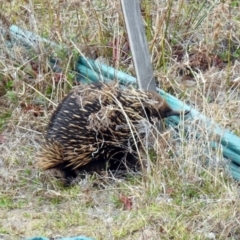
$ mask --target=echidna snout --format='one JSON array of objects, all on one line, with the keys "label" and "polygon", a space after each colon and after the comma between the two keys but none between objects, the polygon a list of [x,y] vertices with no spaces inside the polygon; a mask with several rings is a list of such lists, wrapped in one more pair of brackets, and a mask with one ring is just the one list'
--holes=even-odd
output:
[{"label": "echidna snout", "polygon": [[172,116],[176,116],[185,115],[189,113],[191,111],[177,111],[173,110],[161,96],[156,92],[151,91],[147,91],[148,94],[150,98],[154,99],[157,102],[150,106],[150,108],[154,108],[158,114],[158,118],[161,119],[163,119]]}]

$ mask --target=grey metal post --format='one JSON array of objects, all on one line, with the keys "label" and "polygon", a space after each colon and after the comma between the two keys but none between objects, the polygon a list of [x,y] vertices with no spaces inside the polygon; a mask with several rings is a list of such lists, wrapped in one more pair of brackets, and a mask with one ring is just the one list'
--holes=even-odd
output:
[{"label": "grey metal post", "polygon": [[140,0],[121,0],[122,8],[124,16],[130,44],[135,69],[139,88],[142,89],[146,89],[156,91],[156,83],[153,75],[152,64],[151,66],[150,56],[147,43],[143,24],[142,19],[140,8]]}]

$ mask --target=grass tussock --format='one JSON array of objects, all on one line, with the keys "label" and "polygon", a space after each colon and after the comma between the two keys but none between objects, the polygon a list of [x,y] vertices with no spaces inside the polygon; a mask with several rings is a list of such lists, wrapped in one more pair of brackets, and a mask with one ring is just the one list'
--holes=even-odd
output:
[{"label": "grass tussock", "polygon": [[[64,188],[52,172],[41,172],[35,166],[35,156],[43,139],[43,133],[53,109],[75,83],[74,63],[79,53],[106,63],[134,75],[130,50],[119,1],[104,0],[64,1],[12,0],[14,1],[0,1],[0,154],[0,239],[18,239],[38,235],[53,237],[85,235],[97,239],[239,239],[240,208],[238,183],[233,180],[228,173],[227,160],[222,157],[221,149],[213,150],[208,142],[216,136],[210,135],[208,127],[197,121],[182,123],[190,129],[187,137],[180,126],[176,129],[166,128],[163,134],[158,134],[152,143],[152,149],[144,151],[141,158],[149,163],[142,173],[131,173],[123,178],[118,178],[108,173],[100,176],[87,174],[77,180],[75,185],[69,188]],[[240,124],[239,119],[240,111],[239,48],[240,14],[238,1],[152,1],[142,0],[141,9],[155,75],[161,88],[183,100],[224,127],[239,135]],[[65,46],[64,50],[45,45],[27,48],[18,44],[6,44],[11,37],[8,31],[1,32],[9,28],[13,23],[59,44]],[[56,60],[49,62],[49,56]]]}]

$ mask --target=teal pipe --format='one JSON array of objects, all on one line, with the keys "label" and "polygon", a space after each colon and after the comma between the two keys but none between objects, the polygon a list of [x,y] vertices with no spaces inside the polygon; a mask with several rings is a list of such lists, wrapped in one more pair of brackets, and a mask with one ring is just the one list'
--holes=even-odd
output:
[{"label": "teal pipe", "polygon": [[[221,149],[224,156],[234,161],[234,163],[235,163],[240,166],[240,159],[238,153],[237,153],[230,149],[222,145],[221,146],[222,149]],[[216,150],[217,149],[219,148],[219,144],[215,142],[211,142],[211,147]]]},{"label": "teal pipe", "polygon": [[29,31],[21,29],[21,28],[15,25],[12,25],[10,28],[10,33],[13,38],[14,38],[15,42],[16,40],[21,42],[30,46],[36,46],[37,43],[43,42],[46,44],[50,45],[54,47],[60,48],[60,46],[55,43],[54,43],[50,41],[45,38],[39,37],[41,36],[36,35]]},{"label": "teal pipe", "polygon": [[105,82],[111,82],[112,80],[107,78],[103,76],[97,72],[96,72],[92,69],[89,68],[85,66],[80,64],[76,64],[75,70],[80,74],[82,78],[81,77],[81,82],[87,83],[94,82],[104,81]]},{"label": "teal pipe", "polygon": [[116,79],[121,81],[121,83],[126,84],[131,84],[136,85],[136,78],[133,77],[123,72],[111,67],[100,63],[96,63],[96,62],[90,59],[80,56],[77,63],[77,66],[82,65],[83,65],[97,72],[108,79]]},{"label": "teal pipe", "polygon": [[233,178],[236,180],[240,181],[240,167],[233,163],[230,163],[228,167],[228,170]]},{"label": "teal pipe", "polygon": [[[55,240],[92,240],[94,239],[83,236],[78,236],[74,237],[64,237],[58,238]],[[38,237],[33,237],[25,239],[26,240],[50,240],[49,238],[40,236],[36,236]]]},{"label": "teal pipe", "polygon": [[[167,93],[162,90],[159,89],[160,94],[166,99],[170,106],[175,107],[177,106],[178,110],[182,109],[191,110],[191,113],[192,119],[196,119],[201,120],[205,123],[206,126],[208,126],[209,131],[213,131],[217,135],[221,136],[221,144],[237,153],[239,156],[239,162],[240,160],[240,138],[229,131],[220,127],[219,125],[215,123],[210,119],[206,117],[202,114],[196,110],[185,104],[181,101]],[[179,123],[179,120],[175,117],[170,118],[177,123]]]}]

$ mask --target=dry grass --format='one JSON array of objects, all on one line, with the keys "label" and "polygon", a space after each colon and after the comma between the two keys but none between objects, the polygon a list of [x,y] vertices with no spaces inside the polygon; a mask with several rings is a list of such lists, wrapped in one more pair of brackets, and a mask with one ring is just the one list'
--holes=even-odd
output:
[{"label": "dry grass", "polygon": [[[68,51],[56,51],[49,47],[41,46],[31,50],[19,46],[13,46],[10,51],[5,44],[6,38],[0,40],[0,192],[0,239],[17,239],[37,235],[52,237],[84,235],[98,239],[239,239],[240,208],[238,183],[234,182],[226,171],[226,159],[222,158],[220,151],[213,151],[209,145],[210,135],[207,127],[197,122],[184,122],[192,130],[186,139],[182,130],[169,129],[155,141],[154,151],[148,152],[152,162],[143,174],[130,175],[122,180],[109,174],[104,176],[86,175],[83,179],[79,178],[75,185],[66,189],[49,173],[44,173],[35,168],[35,155],[43,138],[43,132],[52,110],[74,84],[74,75],[71,71],[78,49],[91,58],[101,57],[109,64],[134,74],[119,1],[104,0],[62,1],[13,0],[0,2],[0,26],[6,28],[14,24],[68,47]],[[182,99],[224,127],[239,135],[240,98],[239,79],[240,68],[239,59],[240,55],[239,48],[240,14],[238,1],[186,1],[150,1],[142,0],[142,10],[155,74],[163,89]],[[50,70],[47,59],[50,54],[58,58],[57,67],[61,66],[62,74],[57,74]],[[117,41],[123,53],[119,54],[115,47]],[[203,136],[198,139],[197,132]]]}]

